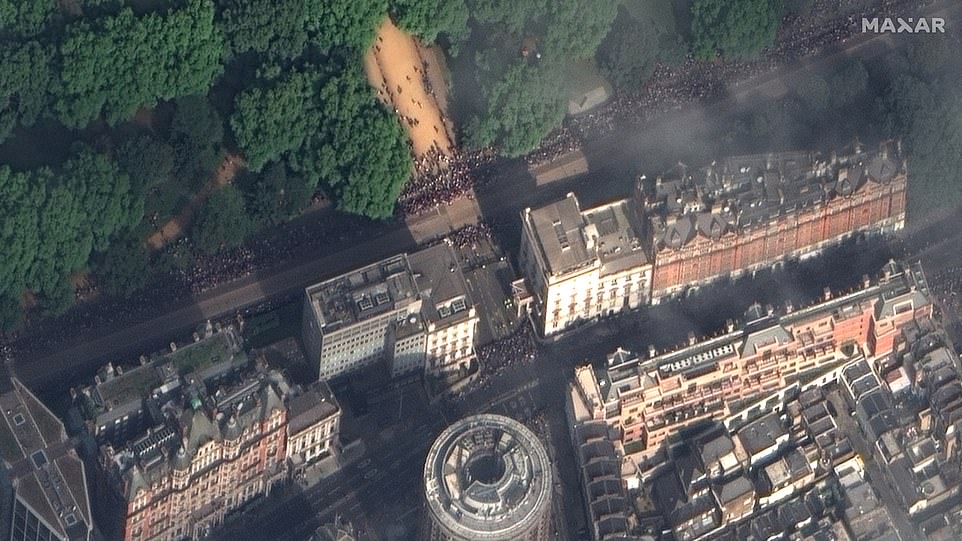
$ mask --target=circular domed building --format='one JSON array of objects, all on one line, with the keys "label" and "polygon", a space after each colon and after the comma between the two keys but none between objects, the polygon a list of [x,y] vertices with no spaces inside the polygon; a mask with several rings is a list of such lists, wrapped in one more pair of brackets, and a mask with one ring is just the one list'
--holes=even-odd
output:
[{"label": "circular domed building", "polygon": [[443,431],[429,450],[424,469],[425,501],[420,527],[420,541],[538,541],[548,539],[551,507],[552,471],[545,448],[533,432],[515,420],[502,416],[484,414],[460,420]]}]

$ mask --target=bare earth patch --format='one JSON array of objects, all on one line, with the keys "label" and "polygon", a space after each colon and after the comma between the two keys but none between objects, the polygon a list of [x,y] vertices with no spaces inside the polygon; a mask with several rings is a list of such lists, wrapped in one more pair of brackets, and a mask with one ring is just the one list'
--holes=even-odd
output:
[{"label": "bare earth patch", "polygon": [[365,54],[364,67],[368,80],[377,91],[379,99],[397,113],[409,137],[415,157],[426,156],[433,147],[449,156],[455,146],[450,123],[439,104],[445,102],[443,78],[434,51],[420,47],[414,38],[402,31],[388,18],[379,27],[374,46]]}]

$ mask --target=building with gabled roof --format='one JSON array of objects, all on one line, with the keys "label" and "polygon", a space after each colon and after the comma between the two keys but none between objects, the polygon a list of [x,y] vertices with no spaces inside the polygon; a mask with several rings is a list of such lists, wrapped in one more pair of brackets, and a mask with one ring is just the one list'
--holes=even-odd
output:
[{"label": "building with gabled roof", "polygon": [[[337,450],[340,407],[323,381],[307,389],[291,385],[285,374],[268,366],[263,354],[250,361],[243,350],[240,335],[233,327],[210,329],[187,346],[171,346],[170,351],[130,370],[112,369],[108,378],[98,377],[94,384],[74,391],[75,401],[86,414],[88,430],[97,437],[98,502],[105,506],[101,526],[109,537],[129,541],[170,541],[204,538],[230,514],[258,496],[268,494],[275,485]],[[118,409],[141,417],[123,430],[106,431],[101,425],[108,414],[117,425],[125,421],[115,413]]]},{"label": "building with gabled roof", "polygon": [[899,142],[885,142],[874,152],[867,152],[857,143],[843,153],[824,156],[814,152],[785,152],[731,157],[716,161],[696,172],[681,164],[656,179],[653,186],[642,176],[637,191],[651,219],[651,239],[654,264],[652,290],[652,301],[725,277],[765,268],[785,258],[804,258],[859,231],[894,231],[904,227],[907,173]]}]

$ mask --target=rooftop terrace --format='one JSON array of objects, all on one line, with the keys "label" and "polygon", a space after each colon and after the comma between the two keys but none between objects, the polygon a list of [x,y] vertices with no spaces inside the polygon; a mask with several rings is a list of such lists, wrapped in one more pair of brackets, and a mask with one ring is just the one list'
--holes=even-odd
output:
[{"label": "rooftop terrace", "polygon": [[356,323],[395,309],[417,297],[418,291],[407,255],[397,255],[356,270],[325,281],[308,288],[307,292],[317,319],[323,332],[333,332]]}]

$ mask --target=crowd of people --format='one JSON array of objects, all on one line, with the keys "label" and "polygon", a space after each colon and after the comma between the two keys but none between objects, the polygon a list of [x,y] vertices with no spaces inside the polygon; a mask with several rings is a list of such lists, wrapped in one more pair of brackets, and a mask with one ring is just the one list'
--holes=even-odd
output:
[{"label": "crowd of people", "polygon": [[460,249],[476,246],[482,242],[491,240],[494,236],[493,230],[487,221],[482,220],[475,224],[470,224],[456,230],[451,233],[446,237],[451,244]]},{"label": "crowd of people", "polygon": [[429,152],[415,160],[414,173],[407,183],[398,200],[398,209],[404,215],[415,215],[442,205],[448,205],[460,198],[482,183],[488,177],[483,173],[484,166],[493,163],[495,156],[494,150],[488,149],[471,152],[452,151],[450,156],[434,145]]},{"label": "crowd of people", "polygon": [[944,312],[943,317],[948,325],[954,327],[958,330],[962,330],[962,293],[962,264],[941,271],[928,279],[930,289]]},{"label": "crowd of people", "polygon": [[539,348],[530,325],[520,325],[519,329],[513,334],[502,340],[483,346],[477,350],[477,356],[479,361],[481,374],[480,380],[482,381],[489,377],[501,374],[507,368],[515,364],[525,362],[532,362],[536,360],[539,352]]},{"label": "crowd of people", "polygon": [[[648,84],[637,93],[620,94],[598,109],[569,119],[563,127],[548,136],[543,144],[525,159],[529,167],[542,164],[579,148],[583,141],[605,135],[622,125],[641,122],[654,115],[692,101],[716,98],[739,80],[770,71],[777,66],[815,53],[860,31],[861,17],[870,17],[911,5],[908,0],[886,0],[864,12],[839,18],[832,7],[818,0],[812,11],[815,15],[795,19],[782,27],[774,48],[760,59],[750,63],[696,62],[691,59],[677,67],[659,66]],[[224,283],[270,268],[274,268],[339,242],[361,237],[370,231],[371,225],[360,220],[351,221],[340,214],[324,222],[283,226],[270,236],[250,242],[246,247],[211,256],[204,256],[186,269],[173,272],[126,299],[104,297],[94,302],[84,303],[60,317],[44,319],[16,344],[18,349],[35,349],[105,324],[118,321],[134,321]],[[418,214],[441,205],[446,205],[497,179],[496,153],[492,148],[468,152],[455,149],[450,155],[436,147],[415,162],[414,174],[398,200],[400,216]],[[513,337],[497,344],[484,354],[494,360],[481,366],[498,366],[497,358],[514,356],[524,340]],[[456,243],[472,242],[473,237],[490,235],[490,226],[485,224],[455,232],[452,239]],[[97,295],[97,286],[85,284],[78,294],[80,298]],[[432,94],[425,67],[421,72]],[[191,250],[190,246],[176,245],[172,248]]]},{"label": "crowd of people", "polygon": [[493,378],[502,374],[509,368],[520,363],[528,363],[533,362],[538,358],[539,350],[538,345],[533,336],[533,331],[529,325],[521,325],[517,331],[508,337],[476,349],[476,354],[479,366],[479,372],[478,377],[461,389],[451,400],[455,402],[459,402],[475,392],[484,390],[489,388]]},{"label": "crowd of people", "polygon": [[538,147],[525,156],[525,162],[530,167],[536,167],[545,163],[549,163],[566,154],[580,149],[582,143],[567,126],[564,126],[554,131],[542,140]]}]

